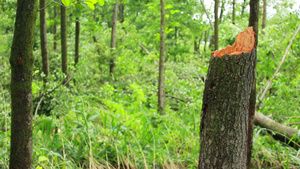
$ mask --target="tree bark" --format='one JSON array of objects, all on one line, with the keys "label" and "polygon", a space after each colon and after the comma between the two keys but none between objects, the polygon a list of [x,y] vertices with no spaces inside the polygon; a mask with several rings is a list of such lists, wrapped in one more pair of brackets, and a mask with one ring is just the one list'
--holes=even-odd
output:
[{"label": "tree bark", "polygon": [[123,3],[122,2],[119,6],[119,13],[120,19],[120,23],[123,23],[125,18],[124,16],[125,4]]},{"label": "tree bark", "polygon": [[225,9],[225,2],[226,1],[222,0],[221,10],[219,20],[219,25],[221,23],[223,15],[223,13]]},{"label": "tree bark", "polygon": [[242,6],[242,10],[241,15],[245,14],[244,13],[244,12],[246,5],[246,0],[244,0],[244,2]]},{"label": "tree bark", "polygon": [[46,23],[46,7],[45,9],[46,4],[46,0],[40,0],[40,32],[41,48],[42,60],[43,72],[46,76],[44,78],[44,83],[48,82],[47,81],[47,77],[48,77],[50,72],[49,71],[49,61],[48,57],[47,40],[47,33],[46,28],[47,30]]},{"label": "tree bark", "polygon": [[246,168],[247,162],[248,129],[249,106],[250,95],[254,77],[254,66],[256,55],[254,48],[253,51],[248,53],[243,53],[239,56],[235,55],[224,55],[222,58],[216,57],[211,58],[204,92],[201,118],[200,135],[200,155],[198,168],[201,169],[213,168],[236,169]]},{"label": "tree bark", "polygon": [[267,0],[263,0],[262,16],[262,20],[261,29],[264,29],[266,26],[266,12]]},{"label": "tree bark", "polygon": [[232,23],[235,24],[235,0],[233,0],[232,5],[233,9],[232,14]]},{"label": "tree bark", "polygon": [[214,45],[215,45],[214,49],[217,50],[218,50],[219,41],[218,37],[219,39],[219,23],[218,14],[219,4],[219,0],[215,0],[215,6],[214,10],[215,14],[215,19],[214,28],[215,32],[214,35],[215,41]]},{"label": "tree bark", "polygon": [[159,81],[158,90],[158,112],[161,114],[163,114],[165,107],[165,94],[164,89],[165,91],[164,80],[164,66],[165,48],[165,10],[165,0],[160,0],[161,6],[161,16],[160,35],[160,50],[159,69],[159,76],[158,83]]},{"label": "tree bark", "polygon": [[[274,136],[280,140],[288,144],[292,143],[289,141],[293,140],[295,140],[294,141],[292,147],[299,149],[300,139],[292,139],[296,137],[293,136],[297,136],[299,131],[297,129],[290,127],[284,125],[277,122],[273,120],[268,117],[256,112],[254,120],[254,124],[261,127],[266,128],[270,130],[275,132],[275,134]],[[296,143],[295,145],[294,143],[295,141]]]},{"label": "tree bark", "polygon": [[79,60],[79,44],[80,28],[80,22],[78,16],[76,19],[75,37],[75,68]]},{"label": "tree bark", "polygon": [[[254,128],[253,121],[255,115],[256,95],[256,67],[257,59],[255,58],[254,66],[254,70],[253,75],[254,79],[253,81],[252,88],[250,96],[249,116],[248,119],[249,120],[248,125],[248,143],[247,162],[247,169],[249,169],[251,158],[252,151],[253,145],[253,132]],[[252,26],[254,30],[255,34],[255,46],[257,46],[258,42],[258,30],[259,10],[259,0],[250,0],[250,12],[249,23],[249,27]],[[255,55],[256,57],[257,49],[257,48],[255,48]]]},{"label": "tree bark", "polygon": [[116,30],[117,24],[118,8],[119,0],[116,0],[116,2],[114,6],[112,21],[112,28],[111,39],[111,43],[112,55],[113,55],[110,60],[110,74],[112,74],[113,73],[115,69],[115,65],[114,58],[116,46]]},{"label": "tree bark", "polygon": [[68,75],[67,68],[67,20],[66,7],[63,5],[61,5],[61,44],[62,60],[62,72],[66,75]]},{"label": "tree bark", "polygon": [[57,8],[54,4],[54,23],[53,27],[54,31],[54,35],[53,50],[56,51],[57,51],[57,24],[56,20],[57,16]]},{"label": "tree bark", "polygon": [[33,167],[32,164],[32,72],[34,59],[33,54],[33,50],[35,26],[37,11],[37,0],[17,0],[17,9],[14,35],[11,50],[10,62],[11,66],[11,139],[10,160],[9,169],[29,169]]}]

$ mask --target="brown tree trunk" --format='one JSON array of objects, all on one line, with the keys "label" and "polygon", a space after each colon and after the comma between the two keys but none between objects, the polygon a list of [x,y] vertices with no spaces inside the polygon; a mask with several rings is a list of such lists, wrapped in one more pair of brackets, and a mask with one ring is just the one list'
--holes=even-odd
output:
[{"label": "brown tree trunk", "polygon": [[79,44],[80,28],[80,24],[78,16],[76,19],[75,37],[75,68],[79,60]]},{"label": "brown tree trunk", "polygon": [[61,44],[62,60],[62,72],[66,75],[68,75],[67,68],[67,20],[66,7],[63,5],[61,5]]},{"label": "brown tree trunk", "polygon": [[57,8],[54,4],[54,26],[53,27],[54,31],[54,35],[53,50],[56,51],[57,51],[57,24],[56,20],[57,16]]},{"label": "brown tree trunk", "polygon": [[115,64],[114,60],[116,47],[116,34],[117,20],[118,8],[119,0],[116,0],[116,2],[114,6],[112,21],[112,28],[111,39],[111,43],[112,55],[113,55],[110,60],[110,73],[111,75],[114,71],[115,69]]},{"label": "brown tree trunk", "polygon": [[11,138],[10,159],[10,163],[9,165],[10,169],[31,169],[32,167],[32,74],[34,58],[33,55],[33,50],[35,26],[37,11],[37,0],[17,0],[17,9],[14,33],[13,41],[11,49],[10,63],[11,65]]},{"label": "brown tree trunk", "polygon": [[219,23],[218,14],[219,4],[219,0],[215,0],[215,5],[214,9],[215,15],[214,32],[215,30],[214,36],[215,40],[214,45],[215,45],[214,49],[217,50],[218,50],[219,41],[218,37],[219,39]]},{"label": "brown tree trunk", "polygon": [[164,66],[165,48],[165,10],[165,0],[160,0],[161,6],[161,16],[160,35],[160,50],[159,69],[159,76],[158,83],[159,81],[158,88],[158,112],[161,114],[163,114],[165,107],[165,94],[164,89],[165,91],[164,80]]},{"label": "brown tree trunk", "polygon": [[221,10],[219,20],[219,25],[222,21],[223,13],[225,9],[225,2],[226,1],[222,0]]},{"label": "brown tree trunk", "polygon": [[120,19],[120,23],[123,23],[125,18],[124,16],[125,4],[123,3],[122,2],[119,6],[119,13]]},{"label": "brown tree trunk", "polygon": [[253,78],[255,55],[255,49],[251,53],[243,54],[239,56],[234,55],[232,56],[226,55],[222,58],[216,57],[212,58],[210,62],[203,98],[203,105],[201,117],[200,142],[201,147],[200,150],[199,169],[217,168],[232,169],[239,169],[246,168],[247,162],[248,129],[249,103],[251,89],[254,77]]},{"label": "brown tree trunk", "polygon": [[[253,129],[254,131],[253,120],[255,115],[256,95],[256,57],[255,59],[254,66],[254,70],[253,74],[254,78],[253,82],[252,87],[250,98],[249,114],[248,121],[249,119],[248,126],[248,143],[247,162],[247,169],[249,168],[250,164],[252,151],[253,143]],[[258,30],[259,10],[259,0],[250,0],[250,12],[249,23],[249,27],[252,26],[256,35],[255,34],[256,45],[254,46],[257,46],[258,42]],[[255,47],[255,53],[257,52]]]},{"label": "brown tree trunk", "polygon": [[46,23],[46,7],[45,9],[46,4],[46,0],[40,0],[40,32],[41,48],[42,60],[43,72],[46,76],[44,78],[44,83],[48,82],[47,81],[47,77],[48,77],[50,72],[49,71],[49,61],[48,57],[47,40],[47,33],[46,28],[47,30]]},{"label": "brown tree trunk", "polygon": [[[252,28],[248,28],[238,36],[236,41],[233,47],[228,47],[218,52],[214,52],[212,58],[211,58],[204,90],[200,130],[200,144],[199,169],[215,168],[234,169],[247,168],[248,142],[248,131],[250,100],[254,78],[256,54],[255,45],[255,34]],[[250,43],[243,46],[241,42],[243,40]],[[228,53],[231,55],[223,54],[232,50],[236,53]],[[251,49],[245,49],[250,45]],[[244,36],[245,34],[250,36]],[[241,51],[236,49],[242,49]],[[240,52],[239,54],[235,52]]]},{"label": "brown tree trunk", "polygon": [[235,24],[235,0],[233,0],[232,5],[233,9],[232,14],[232,23]]},{"label": "brown tree trunk", "polygon": [[266,26],[266,12],[267,0],[263,0],[262,16],[262,22],[261,27],[263,30]]},{"label": "brown tree trunk", "polygon": [[246,5],[246,0],[244,0],[244,2],[242,6],[242,10],[241,15],[245,14],[244,13],[244,12]]}]

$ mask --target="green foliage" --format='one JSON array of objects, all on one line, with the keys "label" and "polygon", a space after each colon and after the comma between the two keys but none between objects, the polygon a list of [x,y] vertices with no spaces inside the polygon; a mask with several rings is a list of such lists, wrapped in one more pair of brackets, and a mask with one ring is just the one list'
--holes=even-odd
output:
[{"label": "green foliage", "polygon": [[[45,98],[45,104],[40,105],[34,126],[34,143],[33,163],[35,168],[146,168],[196,168],[199,154],[199,127],[204,84],[211,52],[203,50],[203,37],[200,47],[200,54],[195,55],[193,49],[193,41],[205,31],[210,29],[209,23],[201,18],[205,16],[200,4],[195,0],[188,1],[178,0],[167,0],[166,12],[167,16],[166,37],[168,59],[165,72],[166,98],[166,114],[162,116],[157,113],[157,96],[160,18],[159,1],[149,0],[145,1],[125,0],[119,2],[125,4],[125,22],[117,24],[117,50],[110,51],[111,25],[111,19],[114,0],[88,0],[84,1],[64,0],[63,4],[75,6],[68,8],[68,13],[73,14],[68,21],[68,43],[70,75],[74,74],[69,87],[60,85],[66,77],[61,71],[60,40],[57,41],[58,51],[53,51],[53,34],[52,27],[54,23],[59,24],[59,19],[52,22],[49,20],[54,15],[50,5],[48,12],[48,41],[51,74],[44,89],[39,45],[34,52],[35,57],[32,88],[35,108],[40,100],[39,96],[59,86],[56,90]],[[285,63],[262,104],[260,112],[273,117],[278,121],[286,125],[300,121],[289,116],[299,116],[300,91],[299,56],[300,48],[298,35]],[[268,19],[267,26],[259,35],[257,73],[257,89],[259,97],[267,81],[271,78],[281,59],[293,33],[299,24],[299,11],[287,13],[282,10],[277,10],[281,13],[276,14]],[[0,104],[0,133],[0,168],[8,168],[9,157],[10,117],[10,73],[9,56],[12,37],[16,1],[9,1],[0,7],[1,22],[0,35],[2,42],[0,46]],[[270,168],[274,167],[293,168],[299,168],[299,152],[274,140],[265,129],[256,127],[254,135],[254,144],[252,160],[253,168]],[[224,15],[220,28],[220,47],[232,45],[237,34],[248,26],[248,14],[246,10],[243,16],[237,15],[235,25],[231,24],[230,13]],[[80,41],[80,54],[79,63],[74,68],[75,17],[80,17],[81,28]],[[109,76],[108,64],[113,51],[115,55],[116,69],[113,76]],[[141,43],[150,53],[149,55],[138,44]],[[241,12],[241,4],[237,4],[237,12]],[[39,44],[39,34],[37,29],[36,43]],[[41,115],[48,110],[51,116]],[[93,43],[93,35],[98,39],[97,43]],[[100,48],[100,55],[96,52]],[[284,8],[280,4],[278,8]],[[96,11],[96,19],[93,18]],[[286,7],[290,6],[288,2]]]}]

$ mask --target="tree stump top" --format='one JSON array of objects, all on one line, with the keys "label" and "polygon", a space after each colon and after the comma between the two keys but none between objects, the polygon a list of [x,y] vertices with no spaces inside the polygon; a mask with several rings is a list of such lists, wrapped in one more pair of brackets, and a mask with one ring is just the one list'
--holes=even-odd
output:
[{"label": "tree stump top", "polygon": [[217,56],[221,58],[226,54],[231,55],[239,55],[243,53],[247,53],[252,51],[255,47],[255,37],[256,33],[254,32],[253,27],[249,27],[242,32],[238,34],[235,43],[234,42],[233,46],[229,45],[225,48],[219,51],[217,50],[211,54],[215,57]]}]

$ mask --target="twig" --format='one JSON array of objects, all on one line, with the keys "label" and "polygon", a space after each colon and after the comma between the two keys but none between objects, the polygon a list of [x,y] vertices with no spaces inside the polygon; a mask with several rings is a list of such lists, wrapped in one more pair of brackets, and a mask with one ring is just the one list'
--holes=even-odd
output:
[{"label": "twig", "polygon": [[282,66],[286,58],[290,48],[291,48],[292,45],[296,37],[296,36],[300,30],[300,25],[299,27],[296,31],[286,50],[284,55],[280,64],[276,70],[273,76],[268,83],[268,84],[264,90],[264,91],[260,98],[256,108],[258,110],[261,104],[263,99],[265,98],[266,94],[270,87],[277,74]]},{"label": "twig", "polygon": [[141,48],[146,51],[147,54],[150,55],[150,52],[146,49],[148,48],[144,47],[140,42],[138,43]]},{"label": "twig", "polygon": [[57,86],[55,87],[50,91],[46,93],[42,94],[33,100],[35,101],[41,98],[42,97],[43,97],[52,93],[58,88],[63,85],[64,87],[67,83],[68,85],[68,83],[75,74],[76,73],[72,74],[72,75],[68,77],[68,76],[64,79],[62,83],[61,83]]},{"label": "twig", "polygon": [[51,2],[42,8],[37,10],[40,11],[46,8],[52,4],[53,3],[60,4],[58,5],[62,5],[64,4],[54,1]]},{"label": "twig", "polygon": [[295,122],[293,123],[288,124],[291,126],[294,125],[300,125],[300,122]]},{"label": "twig", "polygon": [[201,4],[202,5],[204,10],[206,14],[210,24],[212,28],[213,31],[214,29],[212,22],[206,9],[202,0],[200,0]]},{"label": "twig", "polygon": [[39,107],[45,95],[46,94],[43,94],[35,110],[34,118],[34,122],[36,122],[36,118]]}]

